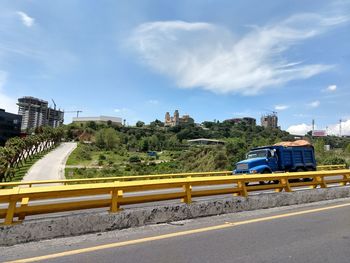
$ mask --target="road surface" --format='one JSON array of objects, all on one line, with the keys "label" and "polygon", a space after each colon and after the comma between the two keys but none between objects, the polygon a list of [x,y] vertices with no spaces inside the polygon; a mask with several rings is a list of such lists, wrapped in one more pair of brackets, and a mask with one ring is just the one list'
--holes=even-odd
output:
[{"label": "road surface", "polygon": [[56,180],[65,179],[64,173],[64,169],[66,161],[72,151],[77,147],[76,143],[69,142],[67,143],[63,143],[55,149],[50,152],[41,159],[34,164],[27,173],[24,177],[22,181],[50,180]]},{"label": "road surface", "polygon": [[102,233],[30,243],[0,249],[0,259],[5,262],[17,259],[29,259],[21,262],[36,262],[40,259],[44,262],[110,262],[131,263],[138,262],[142,263],[167,262],[171,263],[186,262],[231,262],[246,263],[265,262],[284,262],[317,263],[321,262],[348,263],[350,256],[350,198],[345,199],[328,201],[304,205],[285,207],[238,213],[184,221]]}]

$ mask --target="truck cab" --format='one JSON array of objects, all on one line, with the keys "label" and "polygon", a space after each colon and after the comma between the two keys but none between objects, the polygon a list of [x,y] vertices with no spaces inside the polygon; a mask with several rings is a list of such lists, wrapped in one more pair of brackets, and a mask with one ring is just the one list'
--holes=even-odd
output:
[{"label": "truck cab", "polygon": [[284,172],[309,171],[316,170],[316,163],[314,154],[314,150],[312,145],[304,146],[289,146],[289,147],[278,145],[274,145],[272,146],[267,146],[255,148],[251,149],[246,155],[246,159],[236,163],[236,167],[233,173],[236,174],[252,174],[261,173]]}]

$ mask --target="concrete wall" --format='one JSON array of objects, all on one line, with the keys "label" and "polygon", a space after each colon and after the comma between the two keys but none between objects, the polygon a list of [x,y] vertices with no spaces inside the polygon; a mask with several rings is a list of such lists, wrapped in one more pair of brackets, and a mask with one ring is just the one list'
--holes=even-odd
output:
[{"label": "concrete wall", "polygon": [[114,214],[110,214],[106,212],[94,213],[83,212],[80,214],[36,220],[29,220],[17,225],[0,227],[0,245],[3,246],[32,241],[85,234],[147,225],[188,219],[230,213],[300,204],[340,198],[350,197],[350,187],[337,187],[339,188],[320,189],[301,191],[289,193],[285,192],[280,193],[262,194],[246,197],[236,197],[216,199],[208,201],[201,201],[195,202],[190,205],[182,204],[173,204],[165,206],[160,206],[132,209],[128,209]]}]

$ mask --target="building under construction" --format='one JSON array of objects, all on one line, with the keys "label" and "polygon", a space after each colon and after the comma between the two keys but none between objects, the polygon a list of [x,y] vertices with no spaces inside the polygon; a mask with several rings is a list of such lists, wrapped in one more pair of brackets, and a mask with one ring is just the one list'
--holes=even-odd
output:
[{"label": "building under construction", "polygon": [[28,96],[24,96],[26,97],[19,98],[17,104],[19,108],[18,114],[22,116],[22,120],[21,131],[29,131],[42,126],[46,126],[57,127],[63,124],[64,118],[64,112],[60,110],[56,110],[56,104],[54,109],[50,108],[47,101],[32,97]]},{"label": "building under construction", "polygon": [[278,119],[276,111],[271,114],[263,115],[261,118],[261,126],[265,127],[266,128],[278,128]]}]

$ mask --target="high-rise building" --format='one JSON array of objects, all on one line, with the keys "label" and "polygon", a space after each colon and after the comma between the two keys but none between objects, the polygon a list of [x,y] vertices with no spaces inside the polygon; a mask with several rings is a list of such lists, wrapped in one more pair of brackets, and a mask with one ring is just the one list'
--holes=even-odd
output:
[{"label": "high-rise building", "polygon": [[6,112],[5,111],[4,109],[0,109],[0,145],[3,146],[8,139],[12,137],[20,136],[21,132],[21,123],[22,117],[19,115]]},{"label": "high-rise building", "polygon": [[18,99],[18,103],[19,109],[18,113],[22,116],[22,121],[21,130],[24,131],[30,130],[39,127],[48,125],[55,128],[63,124],[64,118],[64,113],[63,111],[50,108],[47,101],[32,97],[27,96]]},{"label": "high-rise building", "polygon": [[271,114],[263,115],[261,118],[261,126],[265,127],[266,128],[278,128],[278,118],[276,113]]}]

